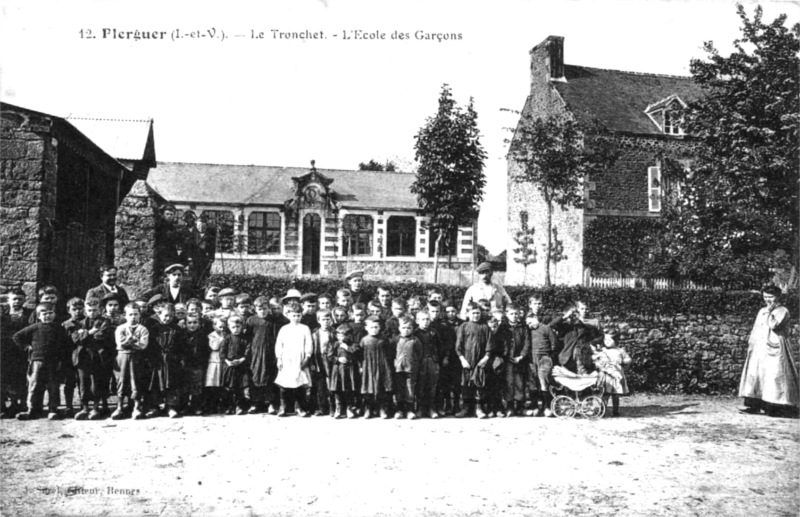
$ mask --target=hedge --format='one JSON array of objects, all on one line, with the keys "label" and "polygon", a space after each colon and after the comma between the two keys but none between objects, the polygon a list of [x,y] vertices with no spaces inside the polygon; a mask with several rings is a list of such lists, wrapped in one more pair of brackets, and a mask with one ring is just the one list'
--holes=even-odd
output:
[{"label": "hedge", "polygon": [[[557,313],[580,298],[588,304],[590,315],[618,318],[633,315],[645,317],[667,317],[678,315],[739,316],[751,322],[762,303],[760,293],[752,291],[684,290],[652,290],[637,288],[590,288],[578,286],[541,288],[526,286],[507,286],[506,290],[512,299],[523,307],[527,307],[527,299],[534,291],[542,295],[545,313]],[[283,296],[291,287],[302,292],[327,293],[335,295],[336,290],[346,286],[343,280],[336,278],[302,278],[230,275],[212,275],[206,284],[234,288],[241,292],[246,292],[254,296]],[[443,293],[444,297],[460,305],[466,291],[466,287],[421,283],[384,283],[366,280],[363,288],[374,293],[380,284],[392,288],[393,296],[407,299],[412,296],[425,296],[429,288],[437,288]],[[798,292],[794,291],[783,296],[783,302],[794,317],[798,317]]]}]

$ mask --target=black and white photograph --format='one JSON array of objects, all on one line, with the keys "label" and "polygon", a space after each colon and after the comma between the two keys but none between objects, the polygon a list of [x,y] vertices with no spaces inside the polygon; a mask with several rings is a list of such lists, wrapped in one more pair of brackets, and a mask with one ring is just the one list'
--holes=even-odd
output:
[{"label": "black and white photograph", "polygon": [[0,440],[0,514],[4,516],[800,516],[800,3],[784,0],[407,0],[195,0],[0,0]]}]

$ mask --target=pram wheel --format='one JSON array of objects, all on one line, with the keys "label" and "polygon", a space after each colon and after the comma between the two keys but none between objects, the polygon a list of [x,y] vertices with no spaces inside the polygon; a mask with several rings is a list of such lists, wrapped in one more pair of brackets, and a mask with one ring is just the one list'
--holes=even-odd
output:
[{"label": "pram wheel", "polygon": [[576,402],[570,397],[563,395],[558,395],[552,400],[551,407],[552,411],[555,416],[561,418],[569,418],[574,417],[577,409]]},{"label": "pram wheel", "polygon": [[581,413],[585,418],[593,420],[603,418],[606,408],[606,407],[601,398],[593,395],[585,398],[581,401],[580,408]]}]

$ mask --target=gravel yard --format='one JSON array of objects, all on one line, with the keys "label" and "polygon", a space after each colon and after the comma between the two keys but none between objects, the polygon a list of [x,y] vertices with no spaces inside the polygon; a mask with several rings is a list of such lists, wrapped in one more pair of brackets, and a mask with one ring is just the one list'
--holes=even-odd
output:
[{"label": "gravel yard", "polygon": [[394,421],[333,420],[327,417],[281,419],[266,415],[161,418],[141,421],[1,421],[2,481],[0,508],[3,516],[86,515],[529,515],[798,515],[800,511],[800,420],[738,414],[739,398],[637,395],[622,399],[622,417],[596,421],[535,418]]}]

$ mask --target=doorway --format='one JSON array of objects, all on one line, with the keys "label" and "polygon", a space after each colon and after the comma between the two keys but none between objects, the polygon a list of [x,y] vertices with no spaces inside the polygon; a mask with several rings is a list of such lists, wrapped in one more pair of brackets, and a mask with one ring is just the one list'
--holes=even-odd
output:
[{"label": "doorway", "polygon": [[303,237],[302,260],[302,274],[320,274],[320,251],[321,229],[321,219],[319,215],[311,213],[303,217]]}]

